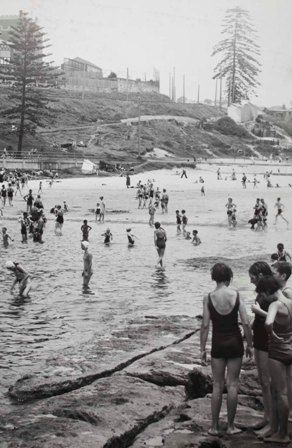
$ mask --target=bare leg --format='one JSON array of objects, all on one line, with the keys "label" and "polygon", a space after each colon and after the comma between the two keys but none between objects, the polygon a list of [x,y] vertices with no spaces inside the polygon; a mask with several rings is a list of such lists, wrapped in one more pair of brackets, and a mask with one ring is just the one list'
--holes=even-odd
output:
[{"label": "bare leg", "polygon": [[288,393],[288,397],[290,413],[289,416],[289,421],[292,421],[292,366],[290,365],[287,370],[287,375]]},{"label": "bare leg", "polygon": [[222,404],[222,397],[224,386],[224,382],[226,363],[226,359],[220,359],[212,358],[211,363],[213,378],[213,389],[211,402],[212,420],[212,424],[210,429],[208,432],[212,435],[218,435],[219,431],[219,416]]},{"label": "bare leg", "polygon": [[228,421],[227,434],[232,435],[242,431],[234,426],[234,421],[237,407],[238,395],[238,388],[239,376],[242,362],[242,358],[235,358],[233,359],[228,359],[227,362],[227,407]]},{"label": "bare leg", "polygon": [[285,444],[290,442],[288,431],[288,423],[289,409],[287,393],[288,393],[287,382],[287,373],[288,367],[279,361],[273,359],[269,359],[269,366],[271,377],[271,386],[273,403],[272,410],[272,425],[273,433],[270,437],[266,437],[263,441],[274,443],[281,443]]},{"label": "bare leg", "polygon": [[255,349],[254,351],[256,366],[257,366],[258,374],[259,381],[262,389],[264,409],[264,413],[263,420],[256,423],[253,427],[253,429],[259,429],[262,430],[256,433],[260,436],[265,436],[269,434],[271,430],[270,423],[269,425],[271,414],[271,403],[272,401],[270,385],[270,379],[268,357],[268,353],[261,350]]},{"label": "bare leg", "polygon": [[288,224],[290,223],[288,221],[282,214],[280,215],[283,220]]}]

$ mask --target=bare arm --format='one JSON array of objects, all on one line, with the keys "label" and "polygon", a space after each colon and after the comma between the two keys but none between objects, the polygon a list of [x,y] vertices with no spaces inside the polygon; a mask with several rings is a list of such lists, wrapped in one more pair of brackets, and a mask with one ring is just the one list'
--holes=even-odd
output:
[{"label": "bare arm", "polygon": [[208,306],[208,296],[204,296],[203,303],[203,318],[200,331],[200,344],[201,358],[203,363],[207,362],[206,361],[206,345],[208,337],[209,332],[210,318],[210,314]]},{"label": "bare arm", "polygon": [[267,312],[264,311],[257,302],[255,304],[251,306],[251,308],[252,312],[260,316],[265,317],[267,316]]},{"label": "bare arm", "polygon": [[277,314],[279,310],[281,305],[279,301],[274,301],[269,307],[265,323],[265,327],[268,334],[273,334],[273,325]]},{"label": "bare arm", "polygon": [[251,353],[252,346],[252,334],[250,325],[244,302],[240,299],[239,311],[240,317],[242,323],[245,336],[247,342],[246,355],[251,358],[252,352]]}]

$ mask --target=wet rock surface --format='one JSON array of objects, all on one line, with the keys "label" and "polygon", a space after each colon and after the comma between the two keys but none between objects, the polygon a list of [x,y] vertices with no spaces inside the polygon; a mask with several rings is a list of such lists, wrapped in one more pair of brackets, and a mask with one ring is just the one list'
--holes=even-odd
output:
[{"label": "wet rock surface", "polygon": [[49,360],[43,374],[22,378],[9,391],[22,404],[15,404],[11,412],[0,415],[0,448],[120,448],[132,446],[136,448],[148,447],[185,448],[242,448],[247,445],[258,448],[261,444],[249,427],[262,417],[262,405],[254,362],[244,362],[241,377],[236,423],[243,430],[240,434],[230,437],[226,435],[226,399],[224,399],[220,416],[220,438],[207,435],[211,422],[211,402],[212,380],[210,364],[201,367],[199,348],[199,333],[200,321],[183,316],[167,318],[148,316],[134,322],[126,330],[114,332],[111,339],[101,340],[97,346],[87,344],[83,352],[70,350]]},{"label": "wet rock surface", "polygon": [[113,332],[110,338],[99,339],[78,347],[68,349],[52,358],[48,359],[41,373],[26,375],[18,380],[8,391],[13,400],[22,402],[61,394],[87,385],[100,378],[106,377],[117,371],[121,370],[134,361],[154,351],[160,351],[169,345],[177,343],[190,336],[200,328],[200,320],[184,316],[174,316],[164,317],[146,316],[133,322],[127,328]]}]

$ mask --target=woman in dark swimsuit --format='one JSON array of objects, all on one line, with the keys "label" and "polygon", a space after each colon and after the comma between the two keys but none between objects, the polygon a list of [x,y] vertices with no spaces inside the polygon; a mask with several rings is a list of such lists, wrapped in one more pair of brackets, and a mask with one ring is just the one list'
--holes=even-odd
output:
[{"label": "woman in dark swimsuit", "polygon": [[272,276],[266,276],[259,281],[257,287],[257,291],[265,294],[270,304],[267,313],[258,306],[255,312],[259,313],[265,320],[265,325],[268,335],[268,347],[269,369],[271,380],[271,394],[272,398],[271,415],[271,429],[264,439],[265,442],[273,443],[272,447],[279,444],[290,444],[288,423],[289,411],[288,392],[292,377],[292,301],[283,295],[279,282]]},{"label": "woman in dark swimsuit", "polygon": [[159,267],[163,268],[163,258],[165,250],[167,238],[165,230],[162,228],[159,222],[155,222],[154,227],[155,225],[154,238],[154,243],[156,247],[158,254],[159,258],[158,260],[157,267]]},{"label": "woman in dark swimsuit", "polygon": [[212,416],[212,425],[209,431],[210,435],[218,435],[219,431],[219,417],[225,380],[225,372],[227,368],[227,408],[228,422],[227,433],[231,435],[241,431],[234,426],[234,421],[237,405],[238,384],[243,355],[244,351],[242,338],[238,323],[238,313],[240,316],[247,342],[246,356],[252,357],[252,337],[247,314],[244,304],[239,297],[239,293],[229,287],[233,274],[229,266],[222,263],[216,263],[211,270],[211,278],[216,282],[216,286],[215,290],[204,297],[203,307],[203,319],[201,329],[201,353],[202,363],[206,364],[206,344],[208,338],[210,319],[213,325],[211,359],[211,363],[213,378],[213,388],[211,404]]},{"label": "woman in dark swimsuit", "polygon": [[[262,420],[253,424],[253,429],[262,430],[257,433],[264,436],[269,432],[270,428],[269,424],[270,420],[271,406],[270,377],[268,363],[268,335],[265,328],[265,319],[256,313],[252,326],[253,334],[253,342],[255,362],[257,367],[259,381],[262,389],[264,409],[264,415]],[[261,278],[273,275],[270,266],[265,262],[259,261],[250,266],[249,271],[250,282],[257,286]],[[270,303],[268,302],[265,294],[259,293],[258,292],[255,303],[259,305],[263,311],[267,311]],[[254,306],[252,306],[252,310],[254,313]]]}]

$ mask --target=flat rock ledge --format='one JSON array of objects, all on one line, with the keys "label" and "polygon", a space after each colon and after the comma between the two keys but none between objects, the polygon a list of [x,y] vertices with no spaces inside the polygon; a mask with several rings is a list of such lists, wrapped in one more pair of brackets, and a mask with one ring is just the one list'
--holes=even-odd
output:
[{"label": "flat rock ledge", "polygon": [[224,399],[221,415],[221,437],[211,437],[207,432],[210,426],[211,412],[210,393],[212,389],[211,365],[201,366],[199,354],[199,319],[191,319],[184,316],[167,318],[149,316],[133,323],[127,329],[115,332],[110,339],[89,344],[77,353],[69,350],[48,361],[42,373],[20,379],[9,391],[18,402],[9,413],[0,415],[0,448],[125,448],[131,446],[135,448],[191,448],[242,448],[248,446],[257,448],[263,444],[248,427],[262,417],[262,402],[255,367],[252,362],[244,362],[241,376],[239,402],[236,422],[243,432],[230,438],[226,434],[226,403]]}]

